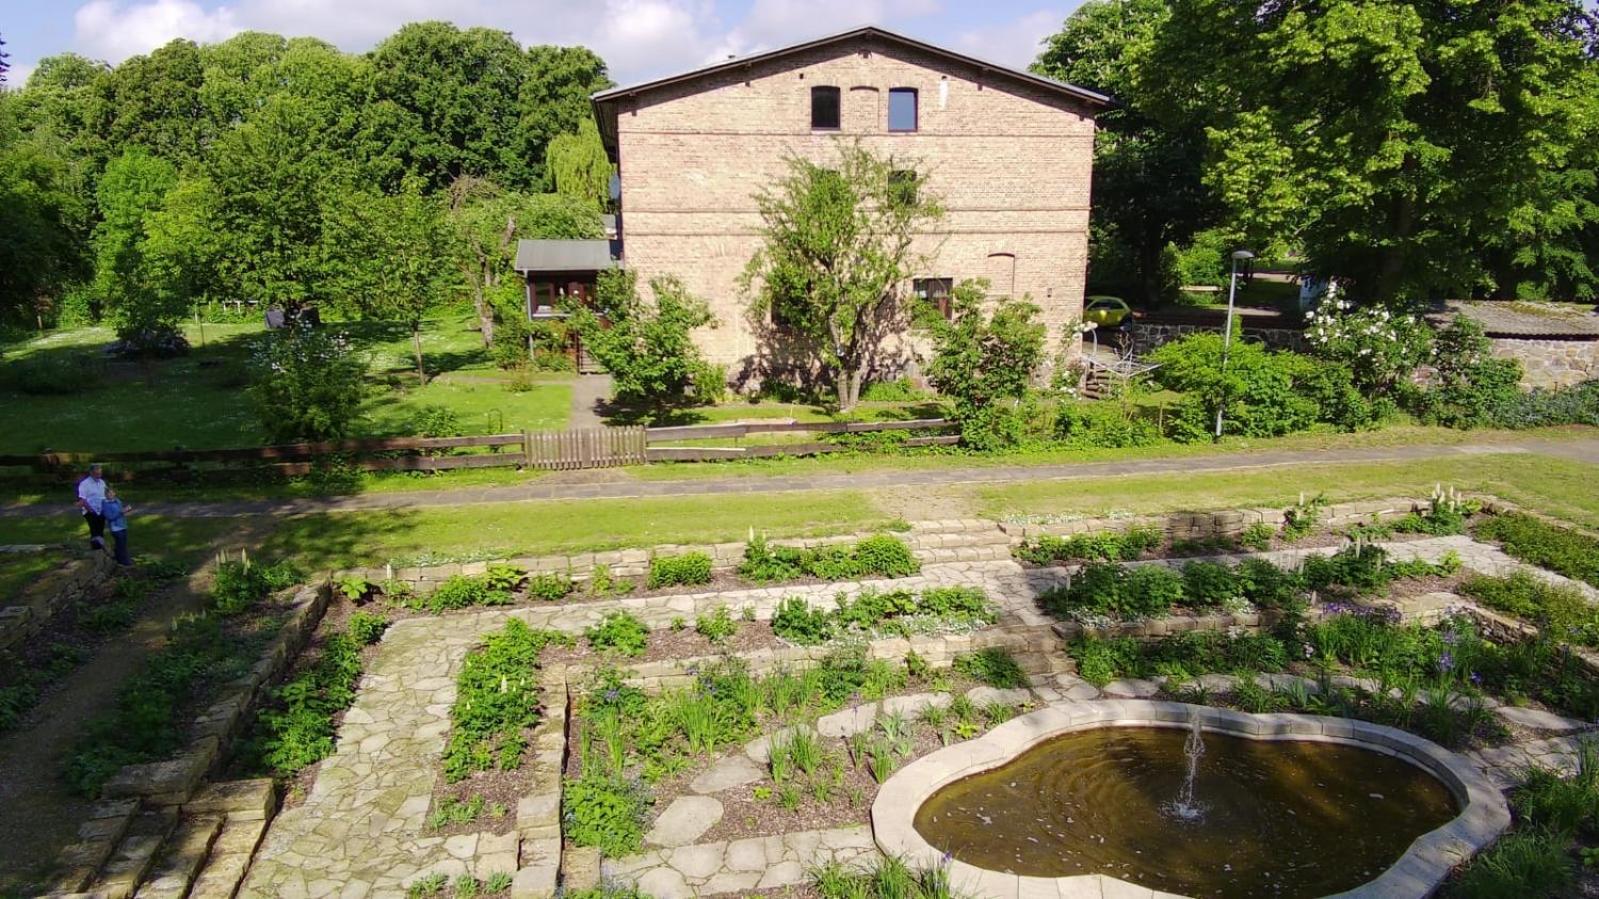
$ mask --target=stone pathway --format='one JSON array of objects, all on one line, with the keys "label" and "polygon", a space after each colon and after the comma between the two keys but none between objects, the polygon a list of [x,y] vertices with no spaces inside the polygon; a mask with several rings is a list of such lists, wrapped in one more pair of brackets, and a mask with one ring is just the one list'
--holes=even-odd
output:
[{"label": "stone pathway", "polygon": [[605,423],[598,411],[600,405],[611,398],[612,378],[609,374],[578,375],[571,383],[572,393],[569,418],[567,427],[572,429],[604,427]]},{"label": "stone pathway", "polygon": [[879,857],[869,826],[862,826],[790,833],[781,836],[759,837],[656,850],[602,863],[604,877],[635,883],[640,891],[656,899],[679,899],[723,893],[773,889],[807,883],[811,871],[830,862],[851,866],[864,866]]},{"label": "stone pathway", "polygon": [[[366,494],[353,496],[224,502],[149,502],[140,505],[143,513],[174,517],[223,517],[265,514],[278,515],[562,499],[601,499],[829,490],[918,489],[943,486],[1021,482],[1092,480],[1138,474],[1187,474],[1311,466],[1319,464],[1401,462],[1510,453],[1550,455],[1586,462],[1599,462],[1599,440],[1586,439],[1567,441],[1514,441],[1473,444],[1294,450],[1245,451],[1147,460],[1031,465],[1001,465],[782,476],[753,475],[644,482],[621,475],[600,481],[551,477],[509,486]],[[0,516],[43,517],[60,514],[59,505],[10,503],[0,507]]]},{"label": "stone pathway", "polygon": [[1583,740],[1592,740],[1594,735],[1568,735],[1512,744],[1470,752],[1466,754],[1500,789],[1508,789],[1517,784],[1528,767],[1541,766],[1561,772],[1564,777],[1577,773],[1578,750]]}]

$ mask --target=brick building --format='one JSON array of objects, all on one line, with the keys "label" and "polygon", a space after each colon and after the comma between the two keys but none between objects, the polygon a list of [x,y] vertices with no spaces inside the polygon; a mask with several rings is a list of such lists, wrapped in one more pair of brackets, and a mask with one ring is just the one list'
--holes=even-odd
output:
[{"label": "brick building", "polygon": [[[1052,338],[1077,348],[1076,332],[1062,333],[1080,317],[1084,290],[1095,113],[1109,102],[1103,95],[965,56],[876,28],[867,27],[657,80],[600,92],[592,100],[600,131],[619,173],[620,263],[637,272],[641,285],[660,274],[677,275],[691,292],[708,300],[720,324],[699,337],[710,360],[727,365],[736,382],[783,363],[780,331],[748,320],[738,278],[760,245],[756,193],[785,174],[789,153],[821,163],[837,155],[837,140],[858,140],[873,153],[914,161],[948,210],[937,231],[921,237],[919,251],[933,254],[934,263],[907,288],[934,303],[963,278],[988,278],[993,296],[1028,296],[1041,307]],[[902,338],[876,364],[878,376],[898,375],[914,359],[914,343]]]}]

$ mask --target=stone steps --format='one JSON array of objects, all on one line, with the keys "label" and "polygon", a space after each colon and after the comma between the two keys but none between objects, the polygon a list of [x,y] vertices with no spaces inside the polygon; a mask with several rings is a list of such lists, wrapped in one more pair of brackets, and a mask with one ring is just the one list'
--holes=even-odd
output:
[{"label": "stone steps", "polygon": [[208,856],[225,823],[225,817],[215,814],[204,814],[185,819],[167,841],[159,859],[134,894],[137,899],[184,899]]},{"label": "stone steps", "polygon": [[179,818],[177,808],[165,807],[140,812],[130,823],[124,836],[89,888],[89,892],[110,899],[130,899],[154,865],[162,848],[177,826]]}]

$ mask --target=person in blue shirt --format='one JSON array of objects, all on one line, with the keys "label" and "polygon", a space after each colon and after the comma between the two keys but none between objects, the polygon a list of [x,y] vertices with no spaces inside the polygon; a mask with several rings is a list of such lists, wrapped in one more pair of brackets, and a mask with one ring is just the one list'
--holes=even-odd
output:
[{"label": "person in blue shirt", "polygon": [[105,521],[105,525],[113,537],[115,562],[124,567],[131,567],[133,563],[128,551],[127,515],[132,511],[131,507],[124,506],[114,488],[107,486],[101,506],[101,515]]}]

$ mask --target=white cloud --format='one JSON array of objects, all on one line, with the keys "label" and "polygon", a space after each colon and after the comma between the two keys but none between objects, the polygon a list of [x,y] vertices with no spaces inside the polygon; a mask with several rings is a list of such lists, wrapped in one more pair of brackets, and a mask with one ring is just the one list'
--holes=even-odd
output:
[{"label": "white cloud", "polygon": [[902,29],[906,23],[939,13],[941,7],[938,0],[755,0],[746,16],[722,38],[712,55],[718,59],[727,55],[744,55],[784,46],[800,41],[865,25],[876,25],[893,30]]},{"label": "white cloud", "polygon": [[11,88],[22,88],[35,69],[37,65],[10,61],[5,77],[4,86]]},{"label": "white cloud", "polygon": [[1037,58],[1043,40],[1060,29],[1067,15],[1066,11],[1058,9],[1040,9],[1009,22],[985,26],[960,33],[956,38],[953,48],[982,59],[1023,70]]},{"label": "white cloud", "polygon": [[142,2],[123,2],[119,0],[92,0],[75,11],[74,25],[79,49],[91,56],[118,62],[130,56],[150,51],[177,37],[186,37],[199,42],[212,42],[222,40],[241,30],[231,9],[225,6],[209,11],[191,0],[146,0]]}]

